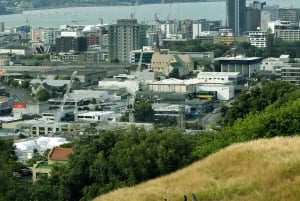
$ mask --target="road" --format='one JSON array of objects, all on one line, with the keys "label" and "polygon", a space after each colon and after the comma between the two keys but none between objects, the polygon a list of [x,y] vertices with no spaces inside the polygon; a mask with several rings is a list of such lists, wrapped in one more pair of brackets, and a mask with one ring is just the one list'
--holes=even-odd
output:
[{"label": "road", "polygon": [[7,85],[3,85],[10,93],[10,95],[16,98],[16,102],[22,102],[28,104],[33,104],[38,102],[31,96],[30,92],[26,89],[25,89],[18,87],[12,87]]},{"label": "road", "polygon": [[203,128],[206,128],[210,126],[213,127],[219,126],[218,121],[221,117],[221,113],[219,112],[217,113],[209,113],[202,118],[201,121],[201,126],[202,124]]},{"label": "road", "polygon": [[214,106],[215,109],[218,109],[218,112],[209,113],[202,118],[201,121],[201,126],[202,124],[203,128],[206,128],[210,126],[212,127],[216,127],[220,126],[219,121],[222,117],[221,116],[220,109],[223,105],[224,106],[230,107],[232,102],[234,101],[233,99],[225,102],[217,102]]}]

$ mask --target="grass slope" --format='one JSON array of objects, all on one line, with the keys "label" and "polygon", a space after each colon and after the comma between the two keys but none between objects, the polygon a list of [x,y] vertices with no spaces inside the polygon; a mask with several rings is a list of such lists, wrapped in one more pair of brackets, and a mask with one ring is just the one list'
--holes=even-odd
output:
[{"label": "grass slope", "polygon": [[222,201],[228,200],[233,201],[277,201],[281,201],[285,200],[292,201],[300,200],[300,137],[289,138],[277,137],[272,139],[265,139],[243,143],[233,145],[185,168],[169,175],[149,181],[131,188],[123,188],[101,196],[96,198],[95,201],[162,201],[166,199],[169,201],[182,201],[184,195],[187,195],[189,201],[191,200],[191,194],[195,193],[198,200],[213,201],[217,200]]}]

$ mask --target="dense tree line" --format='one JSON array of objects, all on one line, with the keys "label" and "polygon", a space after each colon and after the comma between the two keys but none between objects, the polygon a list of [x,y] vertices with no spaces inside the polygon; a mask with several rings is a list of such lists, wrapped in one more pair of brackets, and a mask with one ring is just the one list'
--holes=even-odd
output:
[{"label": "dense tree line", "polygon": [[[233,143],[268,137],[281,136],[291,136],[300,134],[300,91],[299,87],[279,81],[264,84],[261,88],[254,88],[247,93],[242,93],[233,104],[232,107],[227,108],[227,115],[234,111],[244,113],[237,117],[232,117],[231,123],[226,124],[220,131],[207,133],[186,134],[176,130],[166,130],[156,129],[148,131],[134,127],[128,130],[110,131],[103,132],[98,136],[92,136],[75,140],[71,145],[75,151],[71,157],[67,166],[55,166],[50,177],[43,177],[33,184],[25,184],[13,177],[12,173],[18,166],[11,141],[0,140],[0,180],[4,182],[0,187],[0,200],[21,200],[91,200],[96,196],[110,191],[117,188],[135,185],[144,181],[170,173],[188,165],[195,161],[200,159]],[[240,111],[235,107],[246,109]]]},{"label": "dense tree line", "polygon": [[198,39],[194,40],[180,41],[169,42],[162,47],[164,48],[168,48],[171,50],[185,52],[202,52],[209,51],[214,52],[215,57],[220,57],[228,55],[236,55],[241,54],[250,57],[278,57],[283,54],[289,54],[291,58],[300,58],[300,41],[290,42],[278,41],[274,42],[272,35],[268,37],[267,48],[258,48],[252,45],[248,42],[235,42],[231,44],[215,43],[208,42],[199,40]]}]

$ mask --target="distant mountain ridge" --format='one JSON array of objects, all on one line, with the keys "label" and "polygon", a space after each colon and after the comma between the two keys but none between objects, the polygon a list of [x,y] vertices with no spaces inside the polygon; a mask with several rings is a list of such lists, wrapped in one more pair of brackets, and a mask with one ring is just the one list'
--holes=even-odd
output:
[{"label": "distant mountain ridge", "polygon": [[13,7],[15,6],[23,8],[35,8],[56,7],[61,7],[74,6],[101,5],[105,6],[106,5],[134,5],[139,4],[137,5],[148,4],[153,4],[166,3],[164,4],[177,3],[198,2],[219,1],[225,1],[223,0],[25,0],[21,1],[16,0],[12,1],[7,1],[7,2],[6,6]]}]

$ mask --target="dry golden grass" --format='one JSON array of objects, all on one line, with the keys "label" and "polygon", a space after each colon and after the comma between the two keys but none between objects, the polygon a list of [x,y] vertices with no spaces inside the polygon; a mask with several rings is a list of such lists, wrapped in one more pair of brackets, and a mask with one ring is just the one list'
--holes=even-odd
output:
[{"label": "dry golden grass", "polygon": [[300,201],[300,137],[287,138],[277,137],[278,138],[258,140],[246,143],[236,144],[218,152],[201,161],[195,163],[183,169],[166,176],[149,181],[131,188],[123,188],[96,198],[95,201],[162,201],[166,198],[169,201],[179,201],[183,200],[183,196],[187,195],[189,201],[191,200],[191,194],[195,193],[199,201],[201,200],[210,201],[228,201]]}]

